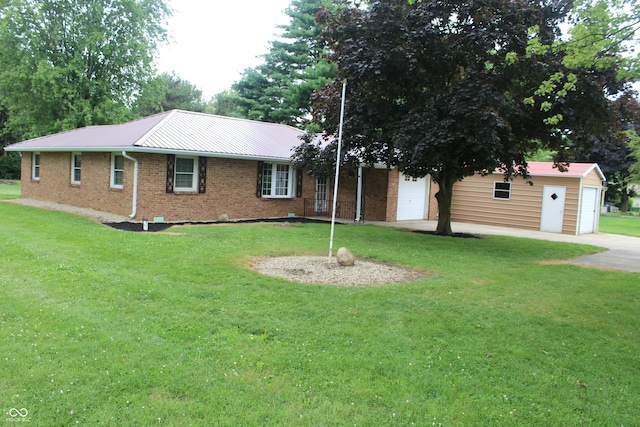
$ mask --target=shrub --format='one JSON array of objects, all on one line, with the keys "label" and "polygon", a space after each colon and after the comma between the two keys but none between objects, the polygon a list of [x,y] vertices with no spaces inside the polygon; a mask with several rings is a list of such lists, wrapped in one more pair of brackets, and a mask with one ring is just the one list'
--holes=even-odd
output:
[{"label": "shrub", "polygon": [[0,179],[20,179],[20,174],[21,166],[20,155],[14,152],[10,152],[3,156],[0,156]]}]

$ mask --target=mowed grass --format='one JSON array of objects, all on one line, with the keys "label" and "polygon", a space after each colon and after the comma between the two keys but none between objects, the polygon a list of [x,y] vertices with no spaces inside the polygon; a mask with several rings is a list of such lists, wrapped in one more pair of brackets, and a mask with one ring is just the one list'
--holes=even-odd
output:
[{"label": "mowed grass", "polygon": [[640,418],[640,275],[583,268],[561,262],[597,250],[586,246],[493,236],[480,239],[453,239],[366,225],[336,226],[336,247],[345,246],[360,258],[379,260],[430,271],[431,277],[411,283],[376,287],[350,287],[305,285],[262,276],[249,268],[252,257],[328,253],[329,226],[321,224],[292,225],[259,224],[173,227],[168,234],[120,232],[70,214],[0,203],[0,343],[0,408],[8,421],[22,419],[15,410],[28,409],[27,420],[38,426],[87,425],[130,426],[263,426],[558,425],[635,425]]},{"label": "mowed grass", "polygon": [[625,235],[635,237],[640,237],[640,216],[635,216],[615,214],[606,214],[600,216],[599,230],[600,232],[607,233]]},{"label": "mowed grass", "polygon": [[16,199],[20,197],[20,193],[21,189],[20,182],[19,180],[0,180],[0,200]]}]

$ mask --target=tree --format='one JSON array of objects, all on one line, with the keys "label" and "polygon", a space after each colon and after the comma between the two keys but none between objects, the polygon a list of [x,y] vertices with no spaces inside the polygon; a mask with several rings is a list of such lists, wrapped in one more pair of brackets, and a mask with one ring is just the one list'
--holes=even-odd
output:
[{"label": "tree", "polygon": [[7,112],[8,118],[3,124],[2,132],[18,140],[88,125],[120,122],[130,118],[130,107],[142,84],[153,73],[152,60],[158,43],[166,39],[164,20],[171,12],[164,0],[94,0],[89,2],[78,0],[11,0],[0,11],[0,107]]},{"label": "tree", "polygon": [[291,18],[290,23],[281,27],[284,31],[280,40],[272,41],[269,51],[264,57],[264,63],[256,67],[245,70],[241,79],[232,86],[233,90],[238,96],[238,104],[243,116],[250,119],[288,124],[300,127],[307,126],[311,101],[310,96],[312,92],[321,88],[335,77],[334,67],[323,57],[324,49],[318,42],[321,28],[315,21],[315,13],[322,6],[333,7],[333,2],[328,0],[293,0],[285,12]]},{"label": "tree", "polygon": [[199,112],[203,112],[205,108],[205,104],[202,98],[202,91],[188,81],[180,78],[174,73],[164,73],[150,79],[142,85],[141,91],[134,104],[133,110],[138,115],[143,117],[162,112],[177,109]]},{"label": "tree", "polygon": [[640,106],[635,93],[629,92],[620,96],[613,101],[614,113],[615,114],[611,131],[603,135],[591,136],[592,145],[585,147],[580,147],[573,155],[574,161],[586,161],[598,163],[608,181],[606,196],[607,200],[620,204],[621,211],[626,212],[631,194],[629,190],[630,168],[634,162],[629,144],[633,134],[640,131]]},{"label": "tree", "polygon": [[243,112],[240,106],[240,97],[234,90],[226,90],[215,95],[207,105],[205,108],[205,112],[212,114],[214,114],[231,117],[244,118]]},{"label": "tree", "polygon": [[[557,163],[562,166],[574,146],[586,143],[584,135],[600,131],[599,124],[608,123],[610,106],[605,89],[618,90],[613,83],[609,89],[604,84],[615,71],[611,67],[600,70],[576,69],[569,78],[571,84],[560,97],[555,93],[536,90],[549,76],[566,70],[558,53],[550,50],[539,52],[532,50],[529,43],[534,37],[544,44],[551,44],[561,34],[558,25],[567,11],[562,4],[520,0],[484,2],[472,0],[430,0],[412,4],[399,0],[372,1],[369,7],[345,7],[337,14],[324,9],[319,15],[320,22],[326,27],[323,38],[339,71],[335,82],[316,94],[313,110],[314,119],[330,130],[337,129],[341,79],[347,79],[348,87],[344,128],[344,151],[358,162],[367,165],[382,163],[415,177],[430,176],[438,185],[437,199],[439,212],[437,234],[451,234],[451,202],[454,183],[477,172],[487,173],[500,169],[508,180],[517,175],[528,177],[526,156],[544,148],[555,150]],[[298,148],[294,158],[299,165],[311,165],[321,149],[307,142]]]}]

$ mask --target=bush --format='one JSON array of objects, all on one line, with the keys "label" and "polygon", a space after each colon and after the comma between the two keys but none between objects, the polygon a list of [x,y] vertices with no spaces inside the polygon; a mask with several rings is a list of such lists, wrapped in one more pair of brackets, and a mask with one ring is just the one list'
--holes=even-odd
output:
[{"label": "bush", "polygon": [[20,179],[20,173],[21,167],[20,154],[13,152],[11,152],[4,156],[0,156],[0,179]]}]

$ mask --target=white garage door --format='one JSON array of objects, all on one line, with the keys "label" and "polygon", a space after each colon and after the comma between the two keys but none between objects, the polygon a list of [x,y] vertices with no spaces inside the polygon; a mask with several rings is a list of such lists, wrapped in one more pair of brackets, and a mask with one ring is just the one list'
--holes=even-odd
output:
[{"label": "white garage door", "polygon": [[582,205],[580,215],[580,221],[579,234],[593,233],[596,231],[597,209],[599,204],[598,197],[598,189],[594,187],[584,187],[582,193]]},{"label": "white garage door", "polygon": [[397,220],[421,220],[426,218],[427,200],[427,192],[428,182],[426,178],[414,178],[400,174],[399,181],[398,193]]}]

